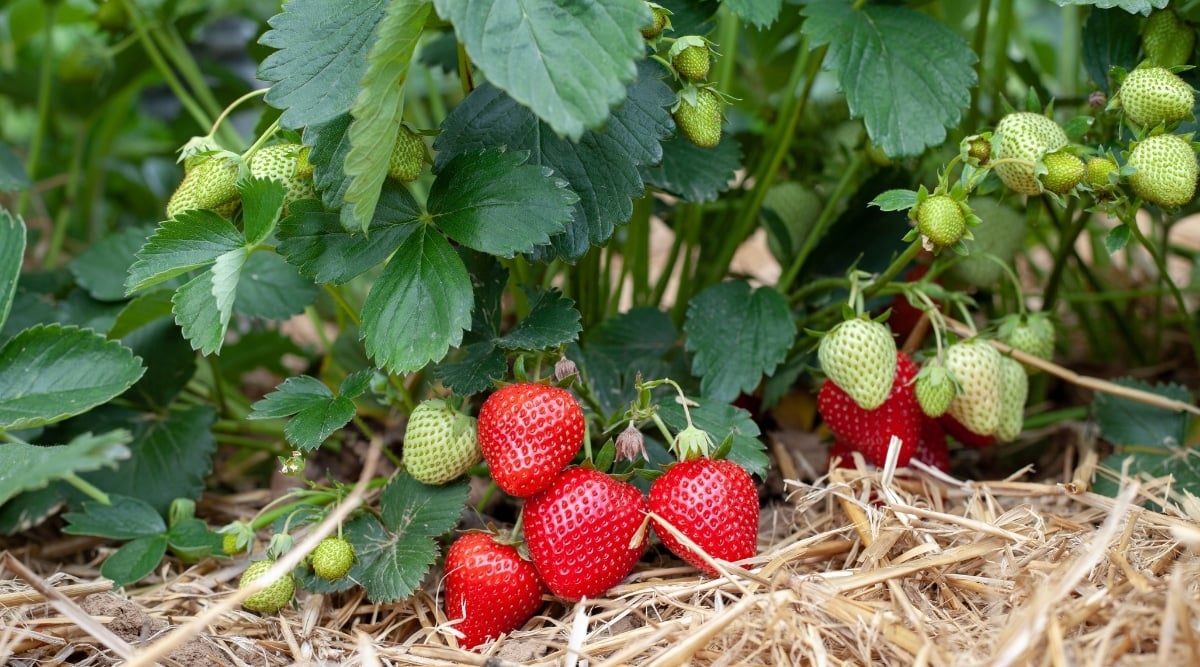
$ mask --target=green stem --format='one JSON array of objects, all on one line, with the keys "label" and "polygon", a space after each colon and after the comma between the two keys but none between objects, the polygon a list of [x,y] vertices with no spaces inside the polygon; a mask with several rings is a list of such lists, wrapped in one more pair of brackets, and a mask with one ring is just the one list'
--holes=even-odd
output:
[{"label": "green stem", "polygon": [[827,199],[819,217],[807,234],[799,251],[777,283],[777,289],[782,293],[787,294],[807,259],[817,246],[834,221],[839,203],[847,197],[859,171],[863,166],[867,159],[863,151],[858,151],[853,156],[836,187]]},{"label": "green stem", "polygon": [[1077,238],[1086,229],[1090,216],[1082,214],[1060,238],[1055,253],[1051,272],[1045,284],[1043,310],[1051,313],[1056,302],[1063,272],[1069,257],[1073,252]]},{"label": "green stem", "polygon": [[224,383],[220,368],[219,361],[216,355],[209,355],[204,358],[208,364],[213,377],[213,386],[219,416],[229,416],[229,410],[224,389]]},{"label": "green stem", "polygon": [[715,85],[722,90],[728,90],[732,88],[737,53],[740,22],[737,15],[730,11],[727,5],[721,4],[719,11],[718,25],[716,37],[717,41],[716,46],[722,55],[718,60],[712,79]]},{"label": "green stem", "polygon": [[[991,0],[981,0],[977,9],[978,21],[973,35],[972,46],[973,52],[979,56],[975,66],[977,84],[981,84],[984,80],[985,59],[982,57],[986,49]],[[964,125],[968,134],[975,134],[974,129],[979,122],[981,85],[976,85],[971,90],[972,99]]]},{"label": "green stem", "polygon": [[179,80],[160,52],[149,32],[140,11],[134,2],[126,1],[125,7],[145,52],[168,86],[179,100],[184,108],[200,127],[206,129],[212,126],[211,119]]},{"label": "green stem", "polygon": [[93,485],[72,472],[63,476],[62,479],[92,499],[104,505],[110,505],[111,501],[108,495]]},{"label": "green stem", "polygon": [[1186,301],[1181,291],[1169,275],[1165,258],[1158,248],[1150,242],[1137,226],[1136,219],[1126,223],[1132,234],[1145,248],[1150,255],[1158,270],[1160,281],[1164,282],[1174,298],[1178,311],[1183,315],[1184,324],[1192,345],[1195,360],[1200,361],[1200,332],[1197,328],[1194,318],[1190,316]]},{"label": "green stem", "polygon": [[[45,53],[42,60],[39,75],[37,107],[37,126],[31,141],[26,168],[30,178],[36,182],[38,175],[44,142],[48,129],[50,118],[50,106],[54,82],[55,60],[53,56],[53,30],[55,25],[58,2],[43,2],[45,12],[43,34]],[[16,209],[19,216],[25,216],[32,188],[21,190]]]},{"label": "green stem", "polygon": [[907,249],[893,260],[889,266],[863,290],[862,295],[864,301],[876,295],[882,288],[886,286],[919,255],[922,249],[922,242],[918,239],[911,242]]},{"label": "green stem", "polygon": [[[1006,87],[1007,69],[1009,60],[1008,53],[1008,39],[1011,34],[1014,15],[1013,6],[1013,0],[999,0],[997,7],[997,15],[995,27],[990,32],[997,37],[991,42],[990,67],[991,83],[989,87],[997,97],[1004,94]],[[984,85],[981,79],[980,88]]]}]

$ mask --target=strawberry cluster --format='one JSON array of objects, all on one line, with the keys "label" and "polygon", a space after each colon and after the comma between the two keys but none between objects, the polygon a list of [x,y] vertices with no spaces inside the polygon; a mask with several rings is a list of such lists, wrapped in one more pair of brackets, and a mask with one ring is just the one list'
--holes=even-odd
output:
[{"label": "strawberry cluster", "polygon": [[[668,549],[695,567],[716,575],[711,558],[737,562],[755,554],[759,512],[757,490],[751,476],[734,462],[707,458],[707,447],[699,447],[692,458],[673,465],[652,484],[648,498],[636,486],[590,467],[569,465],[583,445],[585,424],[582,410],[568,390],[525,381],[503,387],[488,397],[478,415],[478,442],[496,484],[509,495],[523,499],[524,544],[530,557],[525,559],[512,541],[481,533],[464,534],[452,546],[446,559],[445,612],[463,637],[462,644],[472,648],[520,627],[539,610],[546,592],[570,602],[600,596],[629,575],[646,550],[648,523]],[[710,444],[707,434],[689,426],[675,440],[695,442],[697,432]]]}]

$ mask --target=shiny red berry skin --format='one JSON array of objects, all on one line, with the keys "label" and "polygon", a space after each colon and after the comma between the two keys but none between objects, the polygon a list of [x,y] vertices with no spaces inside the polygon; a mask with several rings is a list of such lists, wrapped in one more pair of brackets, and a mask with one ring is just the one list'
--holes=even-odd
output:
[{"label": "shiny red berry skin", "polygon": [[501,387],[487,398],[479,411],[477,423],[479,444],[484,458],[489,465],[492,477],[501,489],[513,497],[529,497],[547,488],[579,451],[584,440],[585,422],[582,410],[572,395],[566,389],[534,383],[518,383]]},{"label": "shiny red berry skin", "polygon": [[[677,529],[711,557],[728,561],[738,561],[754,556],[757,549],[759,507],[757,489],[752,478],[742,467],[731,461],[700,458],[675,464],[652,484],[649,496],[650,509]],[[653,525],[656,534],[669,550],[693,566],[715,576],[717,571],[656,521]]]},{"label": "shiny red berry skin", "polygon": [[496,542],[492,535],[484,533],[467,533],[458,538],[448,551],[445,563],[445,592],[444,609],[448,620],[459,621],[454,627],[464,635],[460,643],[467,648],[472,648],[519,628],[541,608],[545,587],[531,562],[522,558],[514,546]]}]

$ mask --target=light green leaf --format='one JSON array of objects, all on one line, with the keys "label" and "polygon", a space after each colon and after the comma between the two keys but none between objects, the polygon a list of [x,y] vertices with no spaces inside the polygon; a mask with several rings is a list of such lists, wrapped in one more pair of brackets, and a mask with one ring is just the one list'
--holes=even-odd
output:
[{"label": "light green leaf", "polygon": [[327,386],[315,378],[308,376],[299,376],[287,379],[272,392],[254,404],[247,419],[268,419],[295,415],[285,428],[285,436],[289,443],[305,451],[317,448],[334,432],[351,420],[355,414],[355,406],[352,400],[344,396],[335,396]]},{"label": "light green leaf", "polygon": [[110,498],[111,503],[107,505],[94,501],[85,501],[82,505],[82,511],[65,513],[64,518],[68,523],[62,531],[67,534],[86,535],[118,540],[127,540],[166,533],[167,526],[162,516],[150,505],[135,497],[115,495]]},{"label": "light green leaf", "polygon": [[25,227],[22,219],[12,217],[7,210],[0,209],[0,328],[5,324],[15,294],[25,249]]},{"label": "light green leaf", "polygon": [[53,423],[88,410],[121,394],[142,376],[145,370],[140,361],[129,349],[94,332],[55,324],[34,326],[19,333],[0,348],[0,430],[26,429]]},{"label": "light green leaf", "polygon": [[90,246],[70,261],[68,267],[77,282],[92,298],[102,301],[122,301],[126,299],[125,282],[130,267],[134,262],[138,251],[143,247],[151,233],[148,227],[131,227],[106,237]]},{"label": "light green leaf", "polygon": [[782,5],[782,0],[724,0],[726,4],[732,12],[748,23],[752,23],[761,29],[766,27],[773,23],[778,16]]},{"label": "light green leaf", "polygon": [[248,256],[247,248],[243,247],[228,252],[218,257],[211,268],[212,278],[212,292],[218,312],[222,335],[227,328],[231,318],[242,270],[246,263]]},{"label": "light green leaf", "polygon": [[220,314],[213,289],[213,273],[211,269],[207,269],[176,290],[172,298],[175,319],[192,348],[206,355],[219,351],[222,346],[226,329],[220,318]]},{"label": "light green leaf", "polygon": [[801,11],[807,16],[802,29],[810,38],[812,47],[828,45],[829,62],[833,63],[853,117],[862,117],[871,140],[890,157],[917,156],[930,146],[941,145],[946,139],[946,127],[955,127],[961,122],[962,112],[970,103],[970,88],[977,84],[973,66],[977,58],[963,38],[932,17],[911,8],[873,4],[862,6],[842,0],[812,0]]},{"label": "light green leaf", "polygon": [[289,264],[280,256],[272,252],[259,251],[250,255],[246,262],[237,286],[237,297],[233,308],[240,314],[276,320],[286,319],[301,312],[315,301],[317,288],[311,280],[300,275],[297,268]]},{"label": "light green leaf", "polygon": [[281,13],[269,19],[271,29],[260,38],[260,44],[278,49],[264,60],[259,68],[259,79],[274,82],[265,98],[268,103],[284,111],[280,118],[281,125],[292,129],[325,122],[348,111],[359,92],[360,82],[367,68],[367,55],[375,39],[375,28],[381,19],[388,4],[377,0],[288,0]]},{"label": "light green leaf", "polygon": [[223,254],[242,247],[245,241],[242,235],[232,223],[211,211],[194,210],[185,212],[163,223],[137,254],[137,259],[130,268],[125,284],[127,295],[199,268],[207,266]]},{"label": "light green leaf", "polygon": [[1109,231],[1104,240],[1106,250],[1110,256],[1125,248],[1129,241],[1131,236],[1131,231],[1127,224],[1120,224]]},{"label": "light green leaf", "polygon": [[794,341],[796,329],[785,298],[771,287],[753,289],[745,281],[729,281],[708,288],[690,301],[684,330],[687,335],[686,349],[693,353],[692,372],[701,377],[701,390],[704,396],[718,400],[731,401],[741,393],[752,393],[764,375],[770,375],[785,358]]},{"label": "light green leaf", "polygon": [[435,0],[438,14],[452,23],[472,62],[482,70],[487,79],[546,121],[556,133],[578,140],[586,128],[598,128],[608,119],[610,108],[620,103],[626,94],[624,84],[635,77],[635,61],[643,57],[645,46],[638,29],[650,23],[650,13],[643,0],[509,0],[501,3],[490,0]]},{"label": "light green leaf", "polygon": [[1101,9],[1120,8],[1132,14],[1140,14],[1147,15],[1154,9],[1161,9],[1167,6],[1169,0],[1055,0],[1059,6],[1076,5],[1089,5]]},{"label": "light green leaf", "polygon": [[340,223],[338,214],[315,211],[295,212],[280,223],[278,252],[305,274],[311,276],[319,283],[342,284],[385,261],[414,229],[420,213],[419,207],[405,187],[388,182],[384,185],[374,218],[366,234],[348,230]]},{"label": "light green leaf", "polygon": [[243,221],[247,246],[253,247],[263,242],[273,232],[283,208],[287,190],[281,182],[264,178],[250,178],[239,183],[238,188],[242,199]]},{"label": "light green leaf", "polygon": [[876,206],[883,211],[898,211],[911,209],[917,204],[917,192],[905,189],[894,189],[888,190],[876,196],[868,205],[872,206]]},{"label": "light green leaf", "polygon": [[473,299],[472,284],[463,262],[443,236],[428,225],[422,225],[404,241],[372,288],[362,308],[362,332],[368,354],[382,367],[394,373],[404,373],[420,369],[430,361],[442,359],[450,347],[461,344],[463,331],[470,326]]},{"label": "light green leaf", "polygon": [[383,183],[387,175],[392,147],[395,143],[403,111],[404,87],[413,54],[432,6],[427,0],[391,0],[376,30],[377,37],[367,56],[368,65],[361,82],[361,88],[350,112],[354,118],[348,133],[351,147],[344,164],[344,172],[351,180],[344,199],[346,207],[351,207],[356,226],[365,232],[372,221]]},{"label": "light green leaf", "polygon": [[90,433],[79,435],[65,445],[42,446],[19,443],[0,443],[0,506],[21,492],[33,491],[47,487],[50,483],[79,473],[117,465],[118,461],[129,458],[130,452],[127,446],[131,439],[131,434],[123,429],[95,436]]},{"label": "light green leaf", "polygon": [[571,221],[572,206],[579,200],[563,180],[552,177],[550,168],[525,163],[529,156],[527,152],[504,152],[488,150],[480,153],[467,153],[454,157],[438,174],[428,196],[428,207],[437,225],[452,239],[470,248],[493,255],[510,257],[519,252],[528,252],[537,246],[546,244]]},{"label": "light green leaf", "polygon": [[555,347],[576,340],[582,328],[580,321],[581,317],[572,300],[564,297],[556,289],[539,293],[533,301],[529,314],[504,336],[496,341],[497,345],[506,349],[539,350]]},{"label": "light green leaf", "polygon": [[127,543],[107,557],[99,570],[102,577],[112,580],[115,589],[134,583],[149,575],[157,566],[165,555],[168,541],[165,533],[136,539]]}]

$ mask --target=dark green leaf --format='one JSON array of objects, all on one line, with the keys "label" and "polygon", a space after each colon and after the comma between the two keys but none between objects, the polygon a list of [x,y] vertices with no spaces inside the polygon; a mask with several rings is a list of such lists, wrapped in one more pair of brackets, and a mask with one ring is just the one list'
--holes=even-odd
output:
[{"label": "dark green leaf", "polygon": [[131,437],[128,431],[121,430],[94,436],[90,433],[79,436],[65,445],[43,446],[7,442],[0,444],[0,506],[21,492],[41,489],[53,482],[81,472],[115,466],[118,461],[130,457],[130,451],[126,446]]},{"label": "dark green leaf", "polygon": [[0,142],[0,191],[13,192],[31,187],[31,182],[23,166],[17,157],[6,144]]},{"label": "dark green leaf", "polygon": [[720,193],[728,190],[737,170],[741,167],[741,155],[737,140],[725,133],[715,148],[700,148],[684,137],[677,137],[662,143],[663,154],[661,164],[654,166],[643,166],[640,171],[647,184],[680,197],[686,201],[696,203],[715,201]]},{"label": "dark green leaf", "polygon": [[86,411],[121,394],[143,375],[145,368],[129,349],[90,331],[56,325],[32,327],[16,335],[0,348],[0,429],[20,429],[49,424]]},{"label": "dark green leaf", "polygon": [[464,153],[450,160],[440,171],[430,191],[427,205],[438,227],[454,240],[470,248],[493,255],[510,257],[519,252],[529,252],[536,246],[548,244],[551,236],[560,232],[571,220],[572,208],[579,198],[566,187],[566,181],[552,177],[549,167],[525,163],[530,155],[525,151],[507,152],[490,150],[478,153]]},{"label": "dark green leaf", "polygon": [[1137,66],[1140,43],[1138,31],[1131,29],[1129,13],[1115,9],[1102,9],[1096,8],[1089,12],[1082,28],[1082,50],[1083,62],[1090,78],[1106,93],[1111,93],[1109,73],[1111,67],[1118,66],[1129,70]]},{"label": "dark green leaf", "polygon": [[609,116],[609,109],[624,100],[626,83],[636,76],[635,60],[642,58],[645,46],[638,29],[651,21],[649,11],[643,0],[578,0],[568,3],[557,0],[512,0],[498,4],[488,0],[434,0],[439,15],[452,23],[472,62],[482,70],[486,78],[547,122],[557,133],[578,141],[585,128],[599,128]]},{"label": "dark green leaf", "polygon": [[732,401],[740,393],[752,393],[764,375],[771,375],[778,364],[784,360],[794,341],[796,330],[785,298],[771,287],[753,289],[745,281],[727,281],[706,289],[690,301],[684,328],[687,338],[686,349],[693,353],[692,372],[701,378],[702,395],[719,400]]},{"label": "dark green leaf", "polygon": [[361,582],[372,602],[379,603],[390,603],[408,598],[418,587],[439,554],[437,545],[431,538],[418,534],[400,533],[390,536],[387,541],[379,545],[378,553],[365,573]]},{"label": "dark green leaf", "polygon": [[644,184],[638,169],[662,161],[663,152],[659,142],[671,133],[671,122],[665,108],[673,102],[672,91],[657,78],[662,69],[645,67],[640,70],[638,79],[629,85],[627,99],[613,114],[603,130],[587,130],[579,142],[572,142],[558,137],[528,109],[494,86],[486,84],[476,89],[447,116],[435,145],[438,151],[435,169],[439,169],[455,156],[487,149],[504,148],[531,152],[530,162],[552,168],[556,176],[565,179],[579,198],[566,233],[556,238],[554,244],[564,258],[577,259],[593,244],[607,244],[616,225],[625,223],[632,214],[631,200],[644,195]]},{"label": "dark green leaf", "polygon": [[668,315],[658,309],[650,307],[637,307],[617,316],[607,319],[588,333],[586,344],[587,350],[598,352],[627,366],[635,366],[643,361],[660,359],[675,347],[678,335]]},{"label": "dark green leaf", "polygon": [[356,228],[366,231],[373,218],[380,191],[388,172],[392,147],[397,139],[397,129],[402,118],[404,85],[413,54],[431,8],[428,0],[392,0],[375,30],[377,37],[367,56],[367,68],[360,82],[360,89],[351,110],[354,119],[348,131],[351,147],[344,164],[344,171],[350,180],[344,199],[346,209],[351,209]]},{"label": "dark green leaf", "polygon": [[404,186],[386,183],[367,234],[345,230],[337,214],[320,212],[306,212],[291,215],[280,222],[278,252],[305,274],[311,276],[319,283],[342,284],[383,262],[412,232],[420,214],[420,208]]},{"label": "dark green leaf", "polygon": [[881,211],[902,211],[911,209],[917,204],[917,192],[905,189],[894,189],[883,192],[874,198],[869,205],[877,206]]},{"label": "dark green leaf", "polygon": [[[770,462],[765,453],[765,446],[758,438],[760,430],[747,411],[722,402],[705,399],[694,399],[700,405],[689,409],[695,426],[709,433],[715,446],[719,444],[732,433],[732,448],[727,458],[747,469],[751,474],[764,477]],[[687,424],[682,408],[678,403],[672,401],[660,403],[659,413],[673,432],[681,431]]]},{"label": "dark green leaf", "polygon": [[946,127],[958,127],[963,111],[970,103],[970,89],[977,82],[973,66],[977,58],[963,38],[930,16],[909,8],[871,4],[862,7],[842,0],[812,0],[801,11],[808,17],[802,25],[813,47],[828,45],[830,60],[838,70],[838,79],[845,94],[852,117],[863,117],[870,139],[891,157],[918,156],[928,147],[942,144],[946,138]]},{"label": "dark green leaf", "polygon": [[461,348],[465,356],[454,362],[442,362],[433,369],[435,377],[455,393],[461,395],[468,395],[481,392],[492,387],[496,381],[504,377],[508,369],[507,361],[503,353],[490,341],[481,341]]},{"label": "dark green leaf", "polygon": [[[305,144],[313,146],[308,159],[315,166],[314,183],[321,196],[325,207],[334,210],[342,209],[342,203],[350,182],[344,171],[344,164],[351,148],[350,141],[347,132],[353,119],[348,112],[323,123],[314,123],[307,126],[304,132]],[[340,217],[343,226],[347,231],[360,232],[360,227],[354,222],[352,210],[348,210]]]},{"label": "dark green leaf", "polygon": [[19,218],[14,218],[5,210],[0,207],[0,326],[3,326],[7,319],[16,291],[25,249],[25,225]]},{"label": "dark green leaf", "polygon": [[264,178],[250,178],[238,184],[242,200],[243,220],[247,245],[253,247],[263,242],[273,232],[283,208],[287,190],[281,182]]},{"label": "dark green leaf", "polygon": [[152,230],[146,227],[132,227],[107,237],[95,243],[71,260],[68,266],[77,283],[88,292],[91,297],[101,301],[122,301],[126,300],[125,280],[130,267],[135,260],[136,253],[144,245]]},{"label": "dark green leaf", "polygon": [[490,342],[497,336],[502,325],[503,314],[502,303],[508,283],[509,272],[501,262],[493,256],[459,247],[459,253],[467,266],[472,282],[475,298],[471,329],[476,338]]},{"label": "dark green leaf", "polygon": [[564,297],[556,290],[539,292],[532,304],[529,314],[504,336],[495,341],[498,346],[508,349],[529,350],[539,350],[551,348],[576,340],[582,328],[580,322],[581,317],[572,300]]},{"label": "dark green leaf", "polygon": [[1119,8],[1131,14],[1139,14],[1148,15],[1152,9],[1161,9],[1167,6],[1169,0],[1054,0],[1059,6],[1076,5],[1089,5],[1099,9]]},{"label": "dark green leaf", "polygon": [[198,499],[203,491],[205,480],[211,472],[217,444],[211,430],[217,418],[215,409],[209,405],[196,405],[185,409],[168,411],[162,414],[144,413],[107,406],[78,420],[84,427],[93,426],[92,420],[131,427],[134,437],[129,447],[133,455],[111,471],[96,471],[82,477],[105,492],[137,497],[164,515],[175,498]]},{"label": "dark green leaf", "polygon": [[465,480],[441,486],[432,486],[421,484],[405,473],[400,473],[385,487],[380,500],[381,516],[388,529],[396,533],[435,537],[443,534],[458,524],[470,488]]},{"label": "dark green leaf", "polygon": [[[163,317],[122,337],[121,342],[142,359],[147,371],[137,383],[122,396],[126,399],[152,410],[163,410],[167,409],[194,374],[196,369],[196,355],[172,319]],[[222,369],[226,368],[223,357]]]},{"label": "dark green leaf", "polygon": [[111,339],[121,339],[140,328],[163,317],[171,315],[173,290],[161,289],[155,291],[142,294],[129,301],[121,311],[106,334]]},{"label": "dark green leaf", "polygon": [[312,304],[316,296],[317,289],[312,281],[300,275],[297,269],[274,252],[255,252],[247,259],[237,286],[237,293],[234,308],[238,313],[250,316],[278,320],[286,319],[303,311],[305,307]]},{"label": "dark green leaf", "polygon": [[374,370],[368,369],[353,373],[344,378],[339,388],[339,394],[344,397],[350,399],[356,399],[367,391],[375,374]]},{"label": "dark green leaf", "polygon": [[351,420],[355,414],[356,409],[352,400],[343,396],[335,396],[327,386],[315,378],[308,376],[300,376],[287,379],[273,392],[254,404],[248,419],[267,419],[295,415],[285,428],[285,435],[289,443],[304,451],[315,449],[334,432]]},{"label": "dark green leaf", "polygon": [[265,99],[271,105],[284,111],[278,122],[284,127],[297,128],[324,122],[348,111],[359,92],[362,78],[367,69],[367,55],[376,37],[375,30],[389,4],[375,0],[344,0],[337,2],[322,0],[291,0],[284,5],[283,12],[269,19],[270,29],[259,39],[259,43],[278,50],[263,60],[259,68],[259,78],[273,83]]},{"label": "dark green leaf", "polygon": [[[1186,413],[1172,411],[1104,393],[1097,393],[1093,403],[1093,411],[1103,437],[1115,445],[1167,450],[1179,447],[1185,442],[1188,420]],[[1189,403],[1193,400],[1187,389],[1179,385],[1154,385],[1127,378],[1114,381],[1119,385],[1144,390],[1173,399]]]},{"label": "dark green leaf", "polygon": [[778,16],[782,5],[782,0],[725,0],[725,4],[738,16],[745,21],[753,24],[762,29],[773,23]]},{"label": "dark green leaf", "polygon": [[[65,501],[56,486],[49,486],[38,490],[23,493],[8,501],[0,503],[0,534],[12,535],[27,530],[40,524],[61,509]],[[1,450],[5,445],[0,445]]]},{"label": "dark green leaf", "polygon": [[204,521],[194,518],[189,518],[172,525],[166,535],[170,550],[184,562],[195,563],[215,553],[221,553],[223,537],[210,530]]},{"label": "dark green leaf", "polygon": [[137,498],[126,496],[112,495],[108,506],[95,501],[87,501],[82,504],[82,511],[66,513],[63,518],[68,522],[63,529],[65,534],[94,536],[109,539],[126,540],[163,534],[168,528],[163,518],[152,506]]},{"label": "dark green leaf", "polygon": [[130,268],[125,284],[127,294],[161,283],[171,278],[211,264],[220,256],[243,246],[244,238],[232,223],[211,211],[195,210],[182,213],[170,220],[163,222],[137,254],[137,259]]},{"label": "dark green leaf", "polygon": [[1125,248],[1130,239],[1131,231],[1127,225],[1122,224],[1113,228],[1106,236],[1104,242],[1106,250],[1110,256]]},{"label": "dark green leaf", "polygon": [[430,361],[441,359],[450,347],[461,344],[463,330],[471,324],[472,285],[462,261],[443,236],[428,225],[423,225],[405,239],[369,293],[362,310],[362,331],[368,354],[381,366],[394,373],[402,373],[420,369]]},{"label": "dark green leaf", "polygon": [[124,545],[105,560],[100,569],[101,576],[112,580],[115,589],[137,582],[151,573],[166,554],[167,540],[166,535],[155,535],[134,540]]}]

